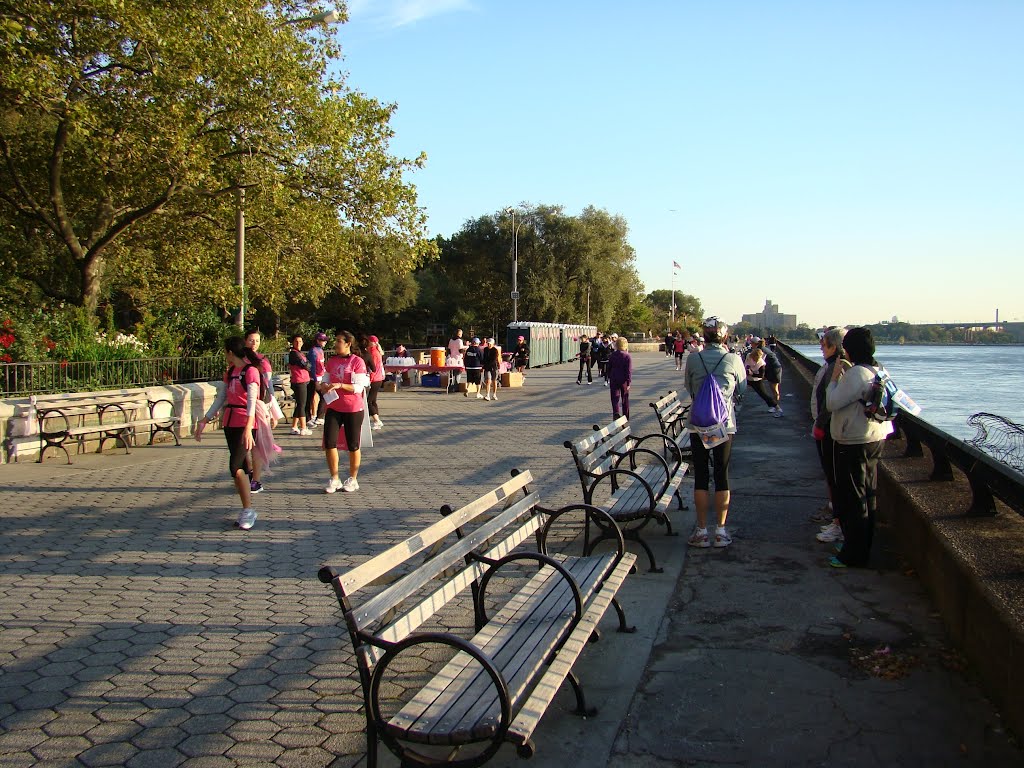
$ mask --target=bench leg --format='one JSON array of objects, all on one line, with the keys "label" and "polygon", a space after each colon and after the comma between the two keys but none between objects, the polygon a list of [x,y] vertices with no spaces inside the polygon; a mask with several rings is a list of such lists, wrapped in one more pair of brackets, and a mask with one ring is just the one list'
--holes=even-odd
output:
[{"label": "bench leg", "polygon": [[577,702],[577,707],[574,713],[580,716],[587,717],[595,716],[599,711],[595,708],[587,708],[582,688],[579,681],[574,672],[570,672],[566,678],[570,683],[576,696]]},{"label": "bench leg", "polygon": [[619,626],[618,631],[625,633],[635,633],[637,630],[636,626],[629,626],[627,623],[624,611],[616,596],[611,602],[616,611],[619,621]]},{"label": "bench leg", "polygon": [[[688,510],[689,508],[684,502],[682,497],[679,491],[677,490],[674,495],[675,495],[678,503],[678,509],[683,510]],[[671,529],[671,525],[669,523],[669,529],[666,535],[677,535],[672,533]]]},{"label": "bench leg", "polygon": [[165,427],[155,426],[151,428],[151,431],[148,445],[153,445],[156,434],[163,432],[171,434],[174,439],[176,446],[180,446],[181,444],[177,435],[171,427]]}]

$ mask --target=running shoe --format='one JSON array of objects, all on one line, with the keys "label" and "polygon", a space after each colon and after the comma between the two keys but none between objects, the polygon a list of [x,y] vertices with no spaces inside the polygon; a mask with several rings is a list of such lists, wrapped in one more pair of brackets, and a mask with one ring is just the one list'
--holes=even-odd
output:
[{"label": "running shoe", "polygon": [[713,546],[717,548],[722,548],[727,547],[732,544],[733,540],[725,528],[720,528],[716,530]]},{"label": "running shoe", "polygon": [[242,530],[248,530],[252,528],[258,516],[254,509],[250,508],[245,508],[240,512],[235,525]]},{"label": "running shoe", "polygon": [[771,407],[768,409],[768,413],[771,414],[775,414],[776,410],[776,408],[775,407]]},{"label": "running shoe", "polygon": [[827,528],[823,530],[816,535],[816,539],[820,542],[827,543],[835,542],[843,539],[843,534],[840,526],[831,523]]},{"label": "running shoe", "polygon": [[485,399],[484,395],[478,392],[476,395],[476,399]]},{"label": "running shoe", "polygon": [[301,434],[301,430],[297,427],[295,427],[291,429],[291,434],[296,436]]},{"label": "running shoe", "polygon": [[359,485],[355,477],[348,477],[341,486],[341,490],[344,492],[353,492],[359,490]]},{"label": "running shoe", "polygon": [[777,409],[776,409],[773,415],[776,418],[782,418],[784,415],[782,410],[781,407]]},{"label": "running shoe", "polygon": [[337,477],[332,477],[324,489],[324,492],[329,494],[335,492],[343,487],[343,483]]},{"label": "running shoe", "polygon": [[300,433],[303,436],[308,436],[313,434],[312,430],[307,427],[307,428],[301,430]]},{"label": "running shoe", "polygon": [[491,396],[489,394],[483,397],[484,400],[489,401],[491,400]]},{"label": "running shoe", "polygon": [[491,399],[495,401],[498,399],[497,396],[496,392],[492,397]]},{"label": "running shoe", "polygon": [[829,559],[828,563],[831,567],[836,568],[847,568],[848,566],[837,557],[833,556]]},{"label": "running shoe", "polygon": [[709,535],[707,529],[695,528],[687,542],[689,546],[700,548],[707,548],[711,546]]},{"label": "running shoe", "polygon": [[383,423],[379,421],[375,422],[371,422],[371,429],[374,430],[379,430],[383,428]]},{"label": "running shoe", "polygon": [[252,494],[261,493],[264,489],[264,488],[260,481],[252,480],[250,482],[250,490]]}]

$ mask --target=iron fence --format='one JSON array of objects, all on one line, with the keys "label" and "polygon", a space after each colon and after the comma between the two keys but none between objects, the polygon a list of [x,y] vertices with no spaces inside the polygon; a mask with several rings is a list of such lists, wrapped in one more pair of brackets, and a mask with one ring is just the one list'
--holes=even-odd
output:
[{"label": "iron fence", "polygon": [[[198,357],[151,358],[76,362],[64,361],[59,362],[7,363],[0,365],[3,397],[20,397],[38,394],[116,389],[217,380],[223,376],[225,365],[223,354]],[[266,356],[277,373],[286,369],[287,353],[271,353]]]}]

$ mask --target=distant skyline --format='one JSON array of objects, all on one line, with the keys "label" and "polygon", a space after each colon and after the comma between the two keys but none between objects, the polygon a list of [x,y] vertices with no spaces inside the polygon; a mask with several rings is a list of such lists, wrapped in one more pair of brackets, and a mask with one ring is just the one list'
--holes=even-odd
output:
[{"label": "distant skyline", "polygon": [[349,4],[351,21],[336,28],[351,86],[385,103],[397,103],[392,151],[408,158],[427,152],[427,168],[410,176],[428,214],[431,234],[451,236],[468,220],[518,204],[559,204],[572,216],[590,204],[626,218],[640,276],[648,291],[671,288],[673,260],[683,267],[675,287],[698,297],[707,311],[733,321],[762,308],[767,297],[808,325],[871,323],[897,316],[909,322],[975,321],[982,319],[1024,320],[1024,50],[1024,2],[1012,0],[870,2],[645,0],[632,6],[606,0],[504,3],[480,0],[358,0]]}]

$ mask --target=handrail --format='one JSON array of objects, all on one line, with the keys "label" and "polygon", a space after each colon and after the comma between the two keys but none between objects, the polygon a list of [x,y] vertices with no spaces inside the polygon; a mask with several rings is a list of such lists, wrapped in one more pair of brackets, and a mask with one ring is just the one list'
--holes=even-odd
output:
[{"label": "handrail", "polygon": [[[1024,475],[998,459],[930,424],[919,417],[900,410],[894,423],[895,429],[888,439],[905,439],[906,444],[903,457],[924,457],[923,447],[927,446],[932,462],[931,481],[953,481],[953,466],[965,475],[970,485],[972,497],[969,507],[963,512],[967,516],[993,516],[997,514],[995,497],[1024,517]],[[822,367],[788,345],[779,342],[789,357],[813,376]]]}]

